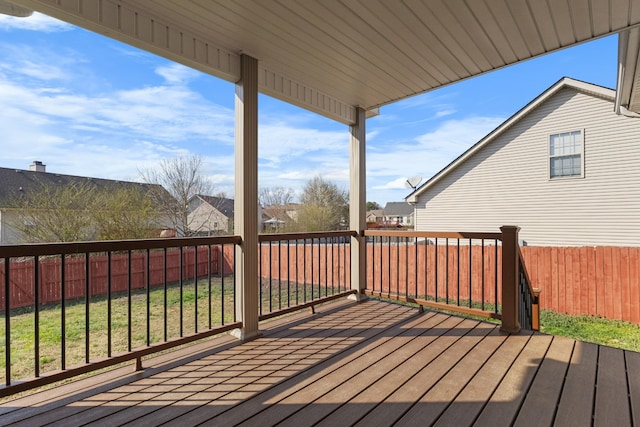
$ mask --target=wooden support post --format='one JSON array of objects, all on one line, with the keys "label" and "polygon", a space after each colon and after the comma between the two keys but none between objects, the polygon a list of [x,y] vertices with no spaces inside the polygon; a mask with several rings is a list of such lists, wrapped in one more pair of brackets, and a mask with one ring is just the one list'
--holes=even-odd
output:
[{"label": "wooden support post", "polygon": [[259,302],[258,253],[258,85],[258,60],[243,54],[241,60],[241,79],[236,85],[235,108],[236,119],[235,152],[235,190],[234,223],[235,233],[243,239],[236,249],[235,281],[236,293],[236,315],[242,323],[242,328],[232,333],[242,340],[250,340],[260,335],[258,328]]},{"label": "wooden support post", "polygon": [[366,226],[366,129],[365,125],[366,113],[362,108],[356,108],[356,123],[350,127],[350,179],[349,208],[349,225],[351,230],[357,231],[357,235],[351,237],[351,288],[358,292],[348,297],[360,301],[367,298],[364,293],[366,282],[366,247],[364,233]]},{"label": "wooden support post", "polygon": [[504,226],[500,228],[502,235],[502,322],[501,331],[509,333],[516,333],[520,331],[518,307],[519,298],[518,278],[519,274],[518,259],[518,235],[519,227],[515,226]]}]

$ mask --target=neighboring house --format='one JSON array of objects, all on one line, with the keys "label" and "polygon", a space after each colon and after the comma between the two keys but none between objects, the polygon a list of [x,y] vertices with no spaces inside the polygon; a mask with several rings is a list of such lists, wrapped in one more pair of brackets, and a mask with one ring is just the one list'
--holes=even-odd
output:
[{"label": "neighboring house", "polygon": [[297,221],[298,217],[298,210],[300,206],[299,204],[288,204],[284,205],[274,205],[261,208],[262,226],[261,230],[264,232],[275,232],[287,229],[288,225]]},{"label": "neighboring house", "polygon": [[497,231],[501,225],[516,225],[521,227],[520,237],[527,245],[546,246],[600,246],[640,246],[640,169],[637,164],[640,154],[640,118],[617,115],[614,111],[615,90],[564,77],[494,130],[408,196],[406,200],[415,206],[415,230],[438,230]]},{"label": "neighboring house", "polygon": [[392,226],[408,228],[412,228],[414,220],[414,210],[413,206],[406,202],[388,202],[383,209],[383,224],[386,226]]},{"label": "neighboring house", "polygon": [[233,234],[234,200],[229,198],[201,195],[194,195],[189,202],[189,211],[188,220],[189,228],[196,236],[210,236],[224,234]]},{"label": "neighboring house", "polygon": [[[52,189],[72,184],[91,182],[97,189],[105,188],[110,189],[118,187],[131,188],[138,190],[142,194],[146,194],[151,191],[166,191],[161,187],[156,185],[78,176],[60,174],[46,172],[46,165],[39,161],[34,161],[27,170],[4,168],[0,168],[0,245],[24,243],[24,236],[14,225],[21,220],[21,213],[18,206],[20,198],[32,192],[41,190],[43,185]],[[165,224],[156,224],[159,235]]]},{"label": "neighboring house", "polygon": [[384,214],[382,209],[373,209],[375,210],[371,210],[366,213],[366,222],[369,224],[376,224],[381,223],[384,219]]}]

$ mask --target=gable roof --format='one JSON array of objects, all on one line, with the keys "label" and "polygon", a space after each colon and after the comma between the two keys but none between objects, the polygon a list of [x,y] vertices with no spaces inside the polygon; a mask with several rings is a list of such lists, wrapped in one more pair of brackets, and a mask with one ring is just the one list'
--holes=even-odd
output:
[{"label": "gable roof", "polygon": [[466,161],[481,149],[492,142],[515,124],[517,123],[550,98],[563,89],[569,88],[614,102],[616,94],[615,90],[589,83],[566,77],[564,77],[557,82],[517,112],[479,141],[472,146],[449,164],[420,186],[405,198],[407,202],[412,204],[416,202],[417,198],[435,184]]},{"label": "gable roof", "polygon": [[152,189],[160,189],[166,191],[160,185],[152,184],[87,177],[35,171],[18,169],[4,168],[0,167],[0,208],[8,208],[15,207],[12,202],[23,194],[27,194],[30,191],[35,191],[43,185],[55,187],[61,187],[75,183],[84,183],[89,182],[97,188],[104,188],[111,189],[115,187],[120,187],[135,188],[145,194]]},{"label": "gable roof", "polygon": [[216,209],[228,218],[232,218],[234,215],[234,209],[235,203],[233,199],[226,198],[222,197],[202,195],[198,195],[194,196],[197,197]]},{"label": "gable roof", "polygon": [[389,202],[384,206],[383,212],[385,216],[408,216],[413,214],[414,210],[413,206],[406,202]]}]

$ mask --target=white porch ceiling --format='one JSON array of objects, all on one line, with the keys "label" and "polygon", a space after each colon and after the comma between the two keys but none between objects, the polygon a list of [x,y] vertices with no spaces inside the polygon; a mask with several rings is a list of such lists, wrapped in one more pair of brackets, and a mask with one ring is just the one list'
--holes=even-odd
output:
[{"label": "white porch ceiling", "polygon": [[355,121],[355,106],[369,110],[476,75],[588,40],[620,31],[640,24],[640,0],[303,0],[10,0],[15,3],[142,48],[232,82],[240,78],[240,54],[248,54],[259,60],[259,85],[261,92],[348,124]]}]

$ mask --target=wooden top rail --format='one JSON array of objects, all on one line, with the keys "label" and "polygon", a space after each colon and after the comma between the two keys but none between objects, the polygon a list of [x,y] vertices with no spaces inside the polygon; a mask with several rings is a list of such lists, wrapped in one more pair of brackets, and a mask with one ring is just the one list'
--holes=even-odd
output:
[{"label": "wooden top rail", "polygon": [[292,240],[315,239],[339,237],[347,237],[356,236],[357,232],[349,230],[344,231],[332,231],[318,232],[296,233],[259,234],[258,238],[259,242],[282,241]]},{"label": "wooden top rail", "polygon": [[404,231],[382,230],[366,230],[364,233],[365,236],[396,237],[407,237],[430,238],[444,238],[467,239],[477,239],[502,240],[502,233],[480,232],[449,232],[427,231]]},{"label": "wooden top rail", "polygon": [[211,237],[171,238],[107,241],[79,242],[53,243],[46,243],[11,245],[6,245],[0,246],[0,258],[32,256],[63,255],[83,253],[106,252],[151,249],[173,248],[177,247],[226,244],[239,244],[243,240],[238,236],[217,236]]}]

